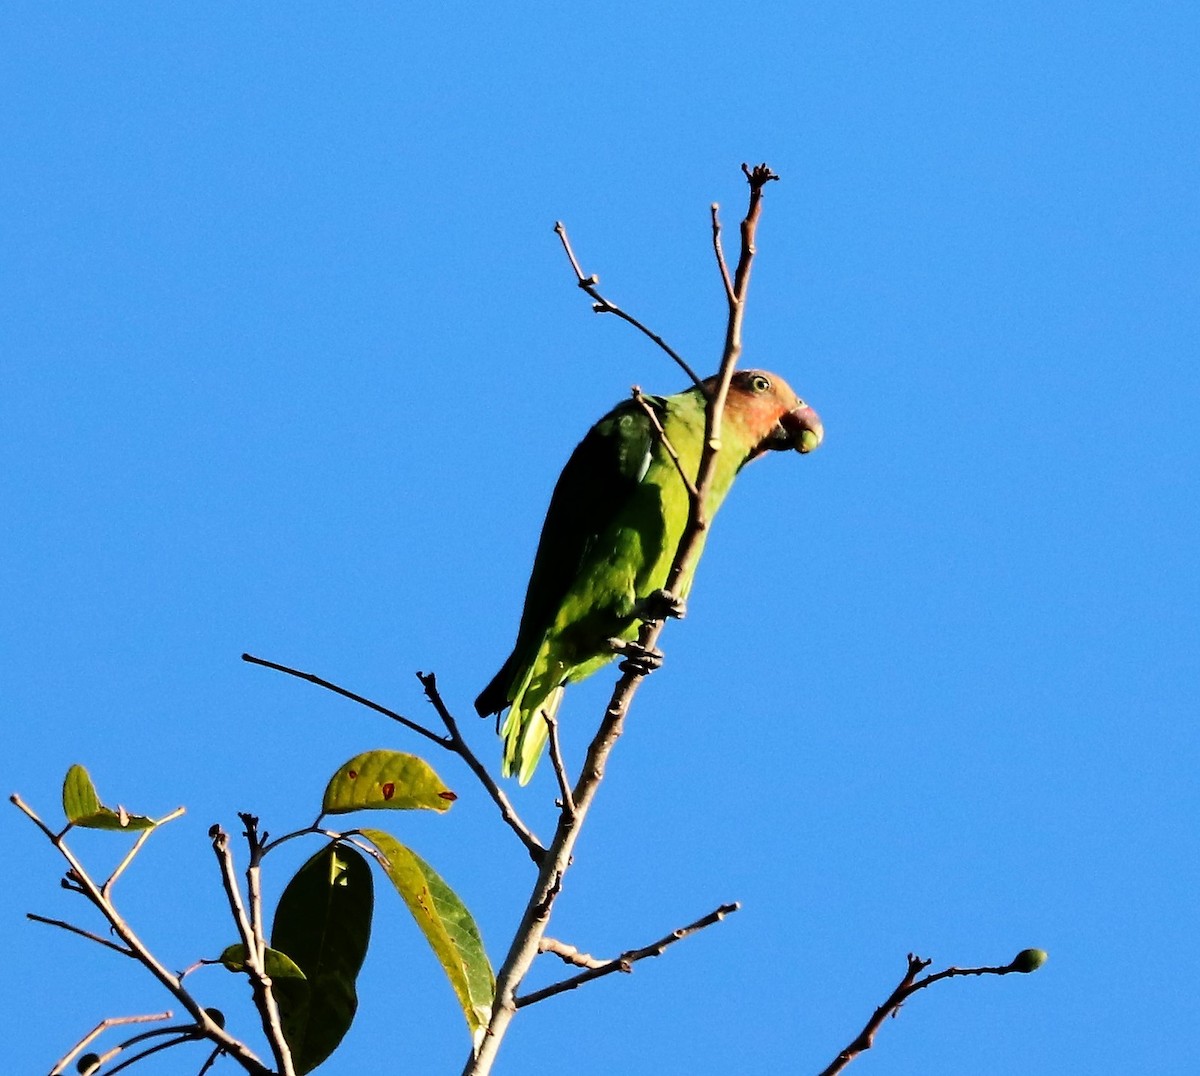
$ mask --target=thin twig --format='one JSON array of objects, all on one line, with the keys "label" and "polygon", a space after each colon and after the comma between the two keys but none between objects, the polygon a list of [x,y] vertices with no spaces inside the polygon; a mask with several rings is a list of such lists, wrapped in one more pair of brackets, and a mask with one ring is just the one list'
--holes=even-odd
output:
[{"label": "thin twig", "polygon": [[285,843],[300,837],[312,835],[322,835],[334,840],[341,839],[345,834],[341,832],[328,829],[320,825],[319,821],[312,825],[280,836],[270,841],[265,840],[266,836],[264,832],[264,842],[261,848],[262,854],[264,855]]},{"label": "thin twig", "polygon": [[641,391],[640,386],[634,385],[631,389],[632,397],[646,414],[664,450],[672,461],[680,478],[690,497],[698,497],[698,493],[692,480],[685,470],[680,456],[668,437],[656,411]]},{"label": "thin twig", "polygon": [[686,937],[719,921],[740,908],[740,904],[735,902],[721,906],[712,912],[688,925],[675,930],[647,946],[627,951],[614,960],[598,963],[577,975],[515,999],[516,1008],[522,1008],[567,991],[575,989],[586,983],[616,972],[631,972],[634,964],[640,960],[661,955],[667,948]]},{"label": "thin twig", "polygon": [[216,1061],[222,1054],[222,1048],[217,1046],[210,1054],[198,1072],[196,1076],[203,1076],[211,1070]]},{"label": "thin twig", "polygon": [[[181,1034],[175,1038],[155,1045],[133,1055],[107,1070],[106,1076],[112,1076],[121,1071],[152,1055],[188,1042],[196,1041],[198,1037],[196,1034]],[[118,1049],[101,1056],[102,1063],[108,1060],[118,1052],[128,1048],[128,1044],[124,1044]]]},{"label": "thin twig", "polygon": [[256,947],[254,943],[253,933],[237,880],[228,836],[219,825],[214,824],[209,831],[213,849],[218,861],[222,882],[231,914],[245,950],[247,963],[256,956]]},{"label": "thin twig", "polygon": [[728,304],[732,306],[736,301],[736,295],[725,258],[721,241],[721,227],[719,217],[719,204],[715,202],[710,205],[713,247]]},{"label": "thin twig", "polygon": [[275,670],[319,686],[375,711],[401,724],[407,728],[447,749],[452,749],[452,744],[448,739],[413,721],[373,701],[314,675],[265,659],[244,652],[241,659],[246,662]]},{"label": "thin twig", "polygon": [[186,813],[186,809],[181,806],[155,822],[153,827],[142,832],[126,855],[111,873],[101,887],[101,891],[106,897],[110,896],[112,888],[118,879],[128,867],[149,837],[161,826],[182,816]]},{"label": "thin twig", "polygon": [[499,809],[503,819],[523,843],[535,865],[541,863],[547,853],[545,848],[517,813],[510,800],[466,742],[455,719],[437,689],[436,674],[417,672],[417,676],[428,699],[439,715],[449,734],[447,748],[460,755],[487,791]]},{"label": "thin twig", "polygon": [[598,313],[610,313],[625,321],[648,337],[674,361],[688,376],[695,385],[701,385],[701,380],[690,365],[656,333],[651,330],[639,320],[618,307],[602,295],[598,290],[599,279],[595,274],[585,276],[573,252],[563,222],[555,222],[554,230],[559,237],[576,277],[578,286],[594,300],[593,310]]},{"label": "thin twig", "polygon": [[904,1002],[915,993],[941,980],[961,976],[1004,975],[1025,970],[1018,966],[1016,961],[1004,966],[986,966],[970,968],[951,967],[918,980],[917,976],[931,964],[931,960],[920,958],[909,952],[907,957],[908,967],[901,981],[885,1001],[876,1010],[856,1038],[841,1051],[830,1065],[821,1072],[819,1076],[836,1076],[855,1058],[873,1046],[876,1034],[888,1018],[896,1016]]},{"label": "thin twig", "polygon": [[209,834],[219,866],[223,886],[232,917],[242,942],[245,954],[244,966],[251,984],[256,1008],[281,1076],[294,1076],[294,1069],[289,1047],[283,1036],[270,978],[266,971],[265,946],[261,929],[261,898],[258,887],[256,855],[262,855],[257,836],[257,819],[244,813],[241,817],[246,827],[246,834],[250,847],[251,866],[248,870],[248,884],[252,912],[248,913],[238,884],[228,836],[218,824],[210,827]]},{"label": "thin twig", "polygon": [[547,726],[549,753],[552,765],[560,791],[562,809],[566,814],[574,815],[575,809],[570,783],[567,775],[558,734],[557,719],[549,712],[543,709],[541,713]]},{"label": "thin twig", "polygon": [[52,1067],[50,1076],[58,1076],[73,1059],[98,1037],[106,1031],[114,1027],[143,1023],[156,1022],[171,1019],[174,1013],[168,1010],[160,1013],[107,1018],[103,1020],[85,1036],[65,1055]]},{"label": "thin twig", "polygon": [[[443,736],[369,699],[313,674],[245,653],[241,656],[244,661],[278,671],[323,688],[394,720],[443,748],[460,756],[476,776],[500,811],[502,818],[522,842],[534,863],[540,863],[546,850],[530,828],[522,821],[506,795],[468,745],[451,713],[438,693],[434,674],[417,673],[427,697],[437,711],[449,735]],[[281,838],[267,847],[274,847]]]},{"label": "thin twig", "polygon": [[249,858],[246,872],[250,922],[255,950],[255,959],[260,973],[261,995],[260,1014],[263,1026],[282,1076],[294,1076],[294,1063],[289,1045],[283,1032],[278,1003],[273,990],[273,982],[266,969],[266,945],[261,882],[261,861],[264,854],[265,830],[260,838],[258,830],[258,818],[248,813],[238,813],[243,823],[249,851]]},{"label": "thin twig", "polygon": [[18,795],[14,794],[9,798],[48,838],[68,864],[75,887],[101,912],[117,935],[133,953],[135,958],[180,1002],[197,1025],[197,1033],[220,1045],[246,1071],[254,1076],[275,1076],[247,1045],[234,1037],[215,1022],[182,984],[150,951],[89,874],[66,843],[63,836],[55,834]]},{"label": "thin twig", "polygon": [[26,913],[26,917],[33,921],[57,927],[86,938],[115,951],[124,956],[134,958],[135,954],[129,949],[99,935],[64,921],[46,917],[33,913]]}]

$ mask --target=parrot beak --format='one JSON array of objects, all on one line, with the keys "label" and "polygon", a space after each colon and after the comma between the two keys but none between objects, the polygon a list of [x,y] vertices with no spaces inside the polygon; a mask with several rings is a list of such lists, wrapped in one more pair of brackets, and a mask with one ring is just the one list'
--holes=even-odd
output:
[{"label": "parrot beak", "polygon": [[793,448],[802,454],[810,452],[820,445],[823,438],[823,426],[817,413],[809,406],[803,404],[781,416],[779,424],[782,428],[784,436],[780,438],[783,443],[771,446],[783,449]]}]

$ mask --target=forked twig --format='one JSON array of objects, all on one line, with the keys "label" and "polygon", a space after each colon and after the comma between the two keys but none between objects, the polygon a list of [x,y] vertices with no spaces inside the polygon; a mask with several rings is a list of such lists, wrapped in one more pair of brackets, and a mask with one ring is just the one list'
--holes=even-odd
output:
[{"label": "forked twig", "polygon": [[[896,1016],[906,1000],[917,992],[945,979],[962,976],[1001,975],[1034,971],[1045,958],[1045,953],[1035,950],[1024,950],[1008,965],[965,968],[951,967],[919,979],[916,977],[931,964],[931,960],[920,958],[910,952],[907,957],[908,967],[901,981],[885,1001],[875,1011],[858,1036],[839,1053],[831,1064],[821,1072],[819,1076],[836,1076],[855,1058],[873,1046],[876,1034],[888,1018]],[[1032,960],[1028,959],[1032,954],[1037,954]]]},{"label": "forked twig", "polygon": [[237,1039],[216,1023],[183,985],[179,977],[168,970],[146,946],[66,843],[66,831],[56,834],[19,795],[13,794],[9,800],[38,827],[68,864],[72,890],[86,897],[105,917],[113,931],[128,948],[134,958],[148,970],[154,978],[178,1000],[195,1022],[195,1037],[204,1037],[218,1045],[247,1072],[255,1076],[274,1076],[246,1044]]},{"label": "forked twig", "polygon": [[466,742],[455,719],[438,691],[435,674],[418,672],[417,677],[423,687],[427,697],[439,715],[449,734],[449,749],[460,755],[487,791],[500,810],[503,819],[522,841],[535,864],[540,864],[545,856],[545,848],[517,813],[510,800]]},{"label": "forked twig", "polygon": [[166,1021],[172,1018],[173,1013],[169,1010],[159,1013],[107,1018],[103,1020],[77,1043],[70,1051],[55,1063],[51,1070],[50,1076],[59,1076],[70,1062],[98,1037],[111,1028],[135,1024]]},{"label": "forked twig", "polygon": [[250,896],[250,912],[246,908],[236,877],[228,836],[218,824],[210,827],[209,834],[219,866],[223,886],[231,914],[244,948],[244,966],[253,991],[256,1009],[260,1016],[264,1034],[271,1048],[280,1076],[295,1076],[290,1048],[283,1034],[272,982],[266,970],[265,955],[266,947],[262,929],[261,903],[258,888],[258,860],[262,852],[257,836],[257,819],[243,813],[242,817],[250,847],[250,864],[247,873]]},{"label": "forked twig", "polygon": [[540,863],[545,850],[532,831],[522,820],[506,795],[471,749],[462,735],[457,723],[438,691],[435,674],[417,673],[427,698],[434,707],[449,734],[444,736],[382,705],[318,676],[275,662],[244,653],[242,661],[278,671],[323,688],[394,720],[444,749],[460,756],[475,775],[498,807],[504,821],[518,837],[535,863]]}]

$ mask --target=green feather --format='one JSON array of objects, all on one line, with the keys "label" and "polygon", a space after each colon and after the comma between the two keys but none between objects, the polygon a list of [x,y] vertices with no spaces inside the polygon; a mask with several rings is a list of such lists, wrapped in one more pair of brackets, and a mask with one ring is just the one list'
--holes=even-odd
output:
[{"label": "green feather", "polygon": [[[475,703],[481,716],[510,709],[501,729],[505,743],[503,773],[528,783],[548,739],[544,713],[556,714],[566,684],[583,679],[613,659],[609,638],[636,639],[639,625],[634,613],[639,601],[664,586],[689,514],[686,488],[641,405],[631,400],[619,405],[596,424],[572,454],[557,483],[543,527],[513,653]],[[647,397],[689,476],[697,472],[704,433],[706,399],[698,388],[668,397]],[[732,422],[726,423],[707,510],[714,514],[753,448],[744,429]],[[679,587],[684,598],[691,586],[691,573]]]}]

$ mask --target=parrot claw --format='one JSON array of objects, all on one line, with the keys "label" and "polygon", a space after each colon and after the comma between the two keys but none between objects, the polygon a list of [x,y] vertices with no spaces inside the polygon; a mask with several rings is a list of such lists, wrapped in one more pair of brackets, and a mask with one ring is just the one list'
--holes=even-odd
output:
[{"label": "parrot claw", "polygon": [[640,602],[638,611],[639,619],[648,620],[683,619],[686,615],[686,603],[684,599],[673,593],[664,589],[658,589],[649,594]]},{"label": "parrot claw", "polygon": [[663,652],[655,648],[645,648],[635,641],[628,641],[613,637],[608,643],[615,653],[625,656],[618,668],[623,672],[632,672],[644,677],[662,666],[664,658]]}]

